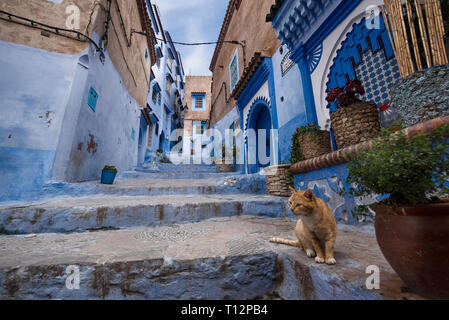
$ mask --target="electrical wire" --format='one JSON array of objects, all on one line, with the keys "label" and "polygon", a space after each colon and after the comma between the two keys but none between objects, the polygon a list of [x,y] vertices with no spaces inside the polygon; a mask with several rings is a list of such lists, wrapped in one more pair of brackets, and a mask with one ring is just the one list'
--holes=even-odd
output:
[{"label": "electrical wire", "polygon": [[[96,47],[97,51],[102,51],[99,45],[92,39],[88,36],[78,31],[61,28],[44,24],[34,20],[19,16],[13,14],[2,10],[0,10],[0,14],[8,16],[8,18],[0,17],[0,20],[2,20],[33,28],[38,29],[58,35],[74,40],[82,42],[90,41],[88,42],[92,43]],[[70,33],[76,35],[76,37],[65,34],[60,32]],[[20,20],[18,22],[12,18]],[[20,22],[24,20],[26,22]]]}]

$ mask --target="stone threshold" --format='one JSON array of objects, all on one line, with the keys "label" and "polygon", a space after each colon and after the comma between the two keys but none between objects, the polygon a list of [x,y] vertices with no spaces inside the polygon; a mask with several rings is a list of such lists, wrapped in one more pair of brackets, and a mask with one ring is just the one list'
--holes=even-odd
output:
[{"label": "stone threshold", "polygon": [[[294,174],[301,174],[316,170],[334,166],[343,164],[351,161],[354,156],[361,150],[369,150],[373,148],[374,144],[374,140],[370,140],[362,143],[327,154],[322,156],[297,163],[291,166],[290,171]],[[446,116],[427,121],[411,127],[407,128],[402,131],[409,139],[417,135],[425,133],[431,133],[443,124],[449,124],[449,116]]]}]

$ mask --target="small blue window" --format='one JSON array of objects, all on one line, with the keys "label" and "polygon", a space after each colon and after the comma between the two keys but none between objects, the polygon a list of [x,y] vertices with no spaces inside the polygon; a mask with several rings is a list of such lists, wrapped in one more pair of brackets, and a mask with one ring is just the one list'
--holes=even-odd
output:
[{"label": "small blue window", "polygon": [[206,94],[204,93],[192,93],[192,110],[195,111],[205,111],[206,109]]},{"label": "small blue window", "polygon": [[239,80],[239,75],[238,56],[238,49],[236,49],[236,50],[229,66],[230,74],[230,91],[232,92],[237,84]]},{"label": "small blue window", "polygon": [[98,95],[96,91],[92,88],[90,88],[88,99],[88,104],[91,109],[95,112],[96,111],[96,107],[98,99]]},{"label": "small blue window", "polygon": [[148,49],[145,49],[145,61],[148,62],[149,55],[148,54]]}]

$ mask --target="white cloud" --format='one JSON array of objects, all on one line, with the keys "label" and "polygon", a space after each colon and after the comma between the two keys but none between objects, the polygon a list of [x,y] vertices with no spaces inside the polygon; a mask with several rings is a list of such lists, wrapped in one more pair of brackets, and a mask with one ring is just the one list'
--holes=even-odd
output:
[{"label": "white cloud", "polygon": [[[162,23],[165,29],[169,31],[174,41],[185,42],[202,42],[217,41],[219,33],[227,5],[227,0],[153,0],[152,2],[160,8]],[[189,75],[210,75],[209,67],[215,46],[214,45],[200,46],[186,46],[176,45],[177,49],[181,54],[185,71]]]}]

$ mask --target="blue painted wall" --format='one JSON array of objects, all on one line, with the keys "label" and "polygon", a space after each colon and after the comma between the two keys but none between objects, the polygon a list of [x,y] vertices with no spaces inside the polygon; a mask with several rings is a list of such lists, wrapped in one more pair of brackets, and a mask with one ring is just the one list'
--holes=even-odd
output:
[{"label": "blue painted wall", "polygon": [[43,183],[50,179],[54,160],[66,107],[71,91],[66,89],[71,87],[78,57],[70,55],[65,55],[0,41],[0,138],[0,201],[17,200],[39,194]]},{"label": "blue painted wall", "polygon": [[289,163],[292,135],[297,128],[306,124],[306,111],[301,76],[298,66],[295,63],[290,70],[283,76],[282,74],[281,65],[283,58],[289,53],[287,46],[282,46],[283,50],[278,49],[272,58],[273,66],[273,76],[275,80],[277,113],[279,126],[279,140],[280,162]]},{"label": "blue painted wall", "polygon": [[[0,202],[35,199],[39,197],[44,187],[53,180],[74,182],[99,179],[104,165],[114,165],[121,171],[129,170],[137,164],[137,146],[139,134],[140,109],[137,103],[129,94],[106,51],[104,65],[90,48],[78,55],[65,55],[0,41],[0,109],[1,113],[0,124]],[[95,112],[88,104],[88,96],[91,87],[99,94]]]},{"label": "blue painted wall", "polygon": [[[359,218],[353,216],[353,212],[356,207],[363,204],[369,204],[377,202],[379,199],[377,196],[360,198],[355,198],[347,194],[341,195],[339,190],[349,190],[350,186],[346,181],[348,174],[347,164],[341,164],[343,165],[334,166],[297,175],[294,177],[295,185],[295,189],[303,191],[309,189],[313,191],[316,196],[324,200],[333,212],[335,217],[338,222],[348,223],[353,224],[357,222]],[[364,219],[370,219],[373,217],[365,217]]]}]

